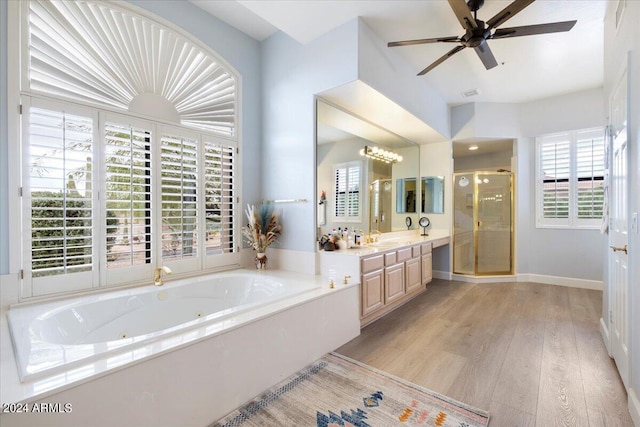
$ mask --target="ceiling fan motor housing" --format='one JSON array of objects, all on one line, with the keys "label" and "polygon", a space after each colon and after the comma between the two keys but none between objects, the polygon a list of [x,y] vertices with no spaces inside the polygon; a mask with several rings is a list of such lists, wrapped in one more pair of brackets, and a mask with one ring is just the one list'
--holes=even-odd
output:
[{"label": "ceiling fan motor housing", "polygon": [[489,29],[485,29],[485,22],[480,20],[475,20],[477,27],[473,29],[467,29],[465,35],[461,37],[461,42],[464,46],[473,48],[478,46],[485,42],[486,39],[491,35],[491,31]]},{"label": "ceiling fan motor housing", "polygon": [[468,0],[467,3],[468,6],[470,10],[475,12],[476,11],[480,9],[483,5],[484,4],[484,0]]}]

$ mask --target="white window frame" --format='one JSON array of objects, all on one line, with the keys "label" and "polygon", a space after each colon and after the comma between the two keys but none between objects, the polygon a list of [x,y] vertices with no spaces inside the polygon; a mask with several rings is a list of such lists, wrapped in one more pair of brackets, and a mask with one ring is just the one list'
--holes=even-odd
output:
[{"label": "white window frame", "polygon": [[[600,127],[551,134],[540,136],[536,138],[536,192],[535,196],[536,214],[536,228],[586,229],[599,229],[601,224],[601,218],[587,219],[582,219],[578,217],[578,188],[577,165],[577,143],[579,134],[592,133],[595,135],[601,135],[604,140],[604,128]],[[544,172],[542,169],[542,148],[544,144],[559,140],[560,139],[569,140],[570,153],[569,156],[570,161],[569,168],[569,210],[567,218],[545,218],[543,212],[543,200]]]},{"label": "white window frame", "polygon": [[[33,286],[29,269],[31,246],[24,235],[23,224],[30,224],[30,200],[22,196],[25,187],[23,179],[25,168],[23,162],[28,161],[28,156],[22,153],[24,129],[28,127],[27,111],[31,100],[36,99],[39,106],[64,104],[67,111],[95,118],[94,133],[101,148],[94,153],[95,177],[99,176],[102,158],[105,116],[113,117],[120,115],[132,121],[152,122],[157,126],[175,126],[188,132],[196,132],[202,138],[234,148],[233,171],[234,204],[233,223],[233,252],[206,256],[206,250],[203,243],[200,253],[199,270],[184,272],[185,277],[240,267],[240,256],[242,201],[240,194],[242,186],[240,149],[242,138],[242,78],[232,66],[206,45],[176,25],[138,7],[115,1],[115,6],[149,18],[179,34],[199,46],[218,60],[234,76],[236,83],[235,129],[233,135],[219,135],[212,132],[195,129],[154,117],[128,113],[109,106],[66,99],[57,95],[32,91],[27,84],[29,71],[22,57],[27,42],[24,36],[29,33],[22,24],[25,11],[28,11],[27,1],[8,3],[8,62],[21,65],[8,68],[8,140],[9,168],[8,172],[9,204],[8,214],[10,223],[9,238],[10,247],[18,249],[9,255],[9,273],[21,276],[18,297],[19,301],[64,293],[83,293],[97,288],[138,285],[148,285],[152,279],[148,271],[140,275],[145,279],[133,280],[129,277],[126,283],[118,279],[106,280],[103,265],[106,259],[105,229],[97,225],[105,223],[106,213],[103,200],[95,203],[102,208],[93,217],[95,233],[93,237],[94,245],[105,246],[103,250],[94,253],[93,257],[99,257],[101,266],[88,273],[88,281],[70,281],[60,274],[60,280],[47,277],[46,287]],[[104,183],[94,186],[100,190],[94,192],[94,201],[104,190]],[[154,250],[151,266],[157,266],[158,251]]]},{"label": "white window frame", "polygon": [[[334,202],[333,215],[334,222],[359,223],[362,221],[363,199],[363,176],[364,174],[362,161],[358,160],[343,163],[335,164],[333,170],[333,189],[334,193],[333,202]],[[337,185],[336,178],[337,171],[340,169],[346,169],[347,184],[347,194],[348,196],[349,180],[349,169],[358,168],[359,181],[358,184],[358,210],[357,215],[349,215],[349,199],[347,195],[345,210],[346,215],[342,216],[337,216],[337,193],[336,189]]]}]

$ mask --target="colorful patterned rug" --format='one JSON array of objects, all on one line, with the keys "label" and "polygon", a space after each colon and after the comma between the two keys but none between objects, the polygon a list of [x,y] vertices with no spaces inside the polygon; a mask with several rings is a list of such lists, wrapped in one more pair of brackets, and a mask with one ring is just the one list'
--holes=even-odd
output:
[{"label": "colorful patterned rug", "polygon": [[331,353],[294,375],[286,379],[258,397],[214,423],[212,427],[292,426],[345,427],[430,426],[446,426],[459,427],[488,426],[489,412],[476,409],[338,354]]}]

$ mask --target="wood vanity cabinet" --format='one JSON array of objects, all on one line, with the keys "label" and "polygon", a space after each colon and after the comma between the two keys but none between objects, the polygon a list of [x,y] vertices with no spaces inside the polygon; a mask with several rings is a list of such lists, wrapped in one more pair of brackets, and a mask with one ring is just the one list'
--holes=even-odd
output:
[{"label": "wood vanity cabinet", "polygon": [[426,279],[431,280],[431,243],[404,247],[384,253],[363,257],[361,261],[361,270],[362,274],[361,281],[362,291],[361,312],[361,325],[363,326],[369,323],[401,305],[425,290]]},{"label": "wood vanity cabinet", "polygon": [[432,269],[432,243],[421,244],[421,266],[422,264],[421,273],[421,284],[425,285],[432,281],[433,276]]}]

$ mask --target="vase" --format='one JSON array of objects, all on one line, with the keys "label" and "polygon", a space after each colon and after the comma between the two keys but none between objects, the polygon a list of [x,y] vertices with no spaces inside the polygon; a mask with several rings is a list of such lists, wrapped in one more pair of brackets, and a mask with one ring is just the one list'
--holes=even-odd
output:
[{"label": "vase", "polygon": [[258,252],[255,257],[256,267],[258,270],[262,270],[266,269],[267,259],[266,253]]}]

